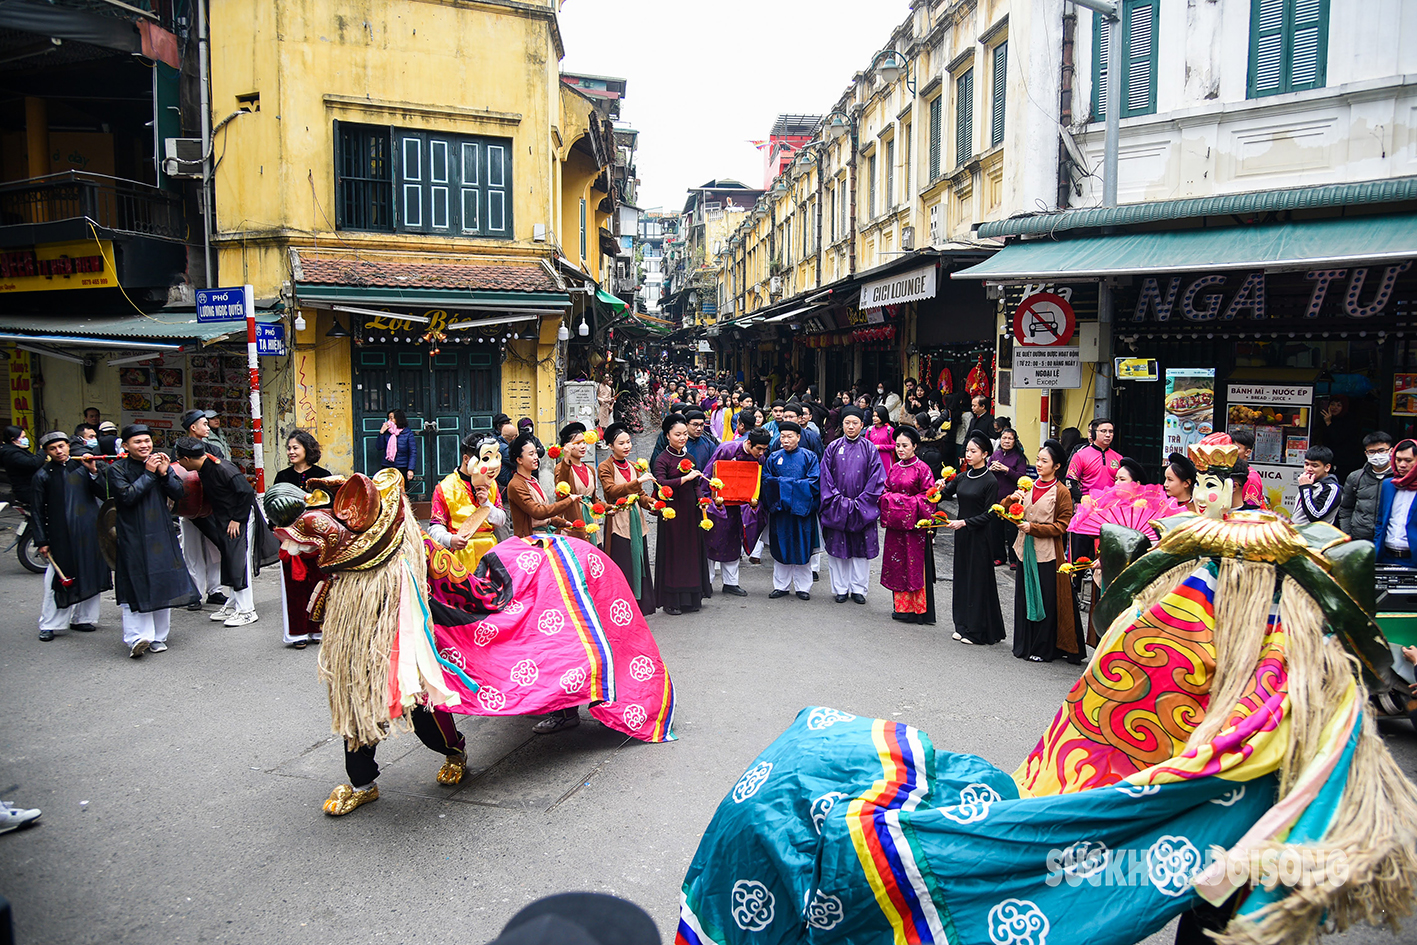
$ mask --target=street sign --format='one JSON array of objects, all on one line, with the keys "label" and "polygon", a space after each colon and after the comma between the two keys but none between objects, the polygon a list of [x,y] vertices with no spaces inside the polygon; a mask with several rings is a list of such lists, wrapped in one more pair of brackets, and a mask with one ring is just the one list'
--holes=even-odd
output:
[{"label": "street sign", "polygon": [[274,323],[270,324],[258,323],[256,329],[257,354],[265,356],[285,356],[287,352],[284,323]]},{"label": "street sign", "polygon": [[1123,380],[1147,382],[1154,382],[1159,380],[1159,366],[1156,359],[1140,358],[1127,358],[1119,357],[1114,359],[1114,375],[1117,380]]},{"label": "street sign", "polygon": [[1076,330],[1076,316],[1070,303],[1058,294],[1047,292],[1040,292],[1023,299],[1015,313],[1013,327],[1015,340],[1020,346],[1039,347],[1053,347],[1066,345],[1072,338]]},{"label": "street sign", "polygon": [[253,311],[253,301],[248,292],[248,287],[230,287],[232,288],[196,289],[196,303],[197,321],[201,323],[243,320],[247,317],[248,311]]},{"label": "street sign", "polygon": [[1075,389],[1081,388],[1081,366],[1080,347],[1063,347],[1019,346],[1014,349],[1012,357],[1012,383],[1015,388]]}]

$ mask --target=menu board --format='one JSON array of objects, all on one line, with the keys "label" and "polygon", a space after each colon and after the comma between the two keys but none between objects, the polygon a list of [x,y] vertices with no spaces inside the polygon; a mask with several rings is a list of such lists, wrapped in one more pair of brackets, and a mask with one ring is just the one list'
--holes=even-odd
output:
[{"label": "menu board", "polygon": [[1392,416],[1417,416],[1417,374],[1407,373],[1394,374],[1393,391]]},{"label": "menu board", "polygon": [[1214,368],[1168,368],[1165,373],[1165,399],[1162,450],[1162,463],[1173,453],[1186,454],[1188,446],[1213,432],[1214,383]]},{"label": "menu board", "polygon": [[121,427],[134,423],[145,424],[151,429],[155,448],[171,454],[176,440],[182,436],[178,423],[187,401],[187,368],[185,355],[175,354],[140,363],[118,366],[119,378]]},{"label": "menu board", "polygon": [[209,350],[188,356],[191,376],[191,406],[198,409],[211,410],[216,413],[220,433],[231,447],[231,458],[243,471],[250,472],[255,464],[251,430],[249,373],[246,355]]},{"label": "menu board", "polygon": [[1296,478],[1310,441],[1310,424],[1314,394],[1312,384],[1230,383],[1227,389],[1226,431],[1249,430],[1255,435],[1255,448],[1249,464],[1262,479],[1267,507],[1292,512],[1297,496]]}]

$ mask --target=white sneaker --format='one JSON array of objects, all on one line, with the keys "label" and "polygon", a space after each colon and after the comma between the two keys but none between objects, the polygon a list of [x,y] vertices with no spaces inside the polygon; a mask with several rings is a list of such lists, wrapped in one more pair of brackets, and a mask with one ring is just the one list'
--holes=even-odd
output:
[{"label": "white sneaker", "polygon": [[160,641],[153,641],[148,648],[148,652],[155,653],[165,652],[168,648],[167,643]]},{"label": "white sneaker", "polygon": [[140,657],[150,649],[151,642],[143,639],[139,639],[134,643],[130,649],[130,658],[136,659]]},{"label": "white sneaker", "polygon": [[226,621],[238,612],[235,604],[232,600],[228,599],[217,611],[209,615],[209,619],[213,621]]},{"label": "white sneaker", "polygon": [[40,818],[42,812],[38,809],[24,809],[18,808],[8,802],[0,801],[0,835],[26,825]]},{"label": "white sneaker", "polygon": [[254,611],[248,612],[236,612],[223,622],[225,627],[241,627],[256,622],[259,618],[258,614]]}]

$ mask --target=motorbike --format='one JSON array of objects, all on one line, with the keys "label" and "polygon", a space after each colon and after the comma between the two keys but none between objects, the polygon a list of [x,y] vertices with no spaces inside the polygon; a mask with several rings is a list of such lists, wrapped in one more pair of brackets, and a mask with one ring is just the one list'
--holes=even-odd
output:
[{"label": "motorbike", "polygon": [[0,502],[0,513],[13,504],[15,510],[21,514],[23,520],[16,526],[13,540],[0,554],[7,553],[14,550],[22,567],[33,573],[44,573],[47,563],[34,544],[32,524],[28,510],[18,503]]}]

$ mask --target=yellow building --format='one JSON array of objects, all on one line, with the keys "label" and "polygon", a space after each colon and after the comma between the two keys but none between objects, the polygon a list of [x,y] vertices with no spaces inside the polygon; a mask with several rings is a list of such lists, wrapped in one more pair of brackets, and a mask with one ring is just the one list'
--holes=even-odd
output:
[{"label": "yellow building", "polygon": [[558,64],[563,52],[554,2],[483,0],[461,4],[368,2],[354,14],[327,0],[275,4],[265,0],[237,0],[212,7],[211,102],[216,123],[215,242],[221,285],[253,284],[257,298],[280,297],[287,303],[294,339],[289,366],[262,371],[269,389],[267,473],[283,464],[283,432],[308,426],[326,446],[324,464],[340,473],[378,468],[377,436],[388,410],[403,409],[420,437],[415,498],[457,464],[458,441],[469,432],[489,428],[494,413],[534,419],[539,437],[550,439],[558,418],[558,383],[567,353],[557,332],[587,317],[604,268],[601,226],[615,210],[605,172],[615,153],[604,102],[562,83]]}]

